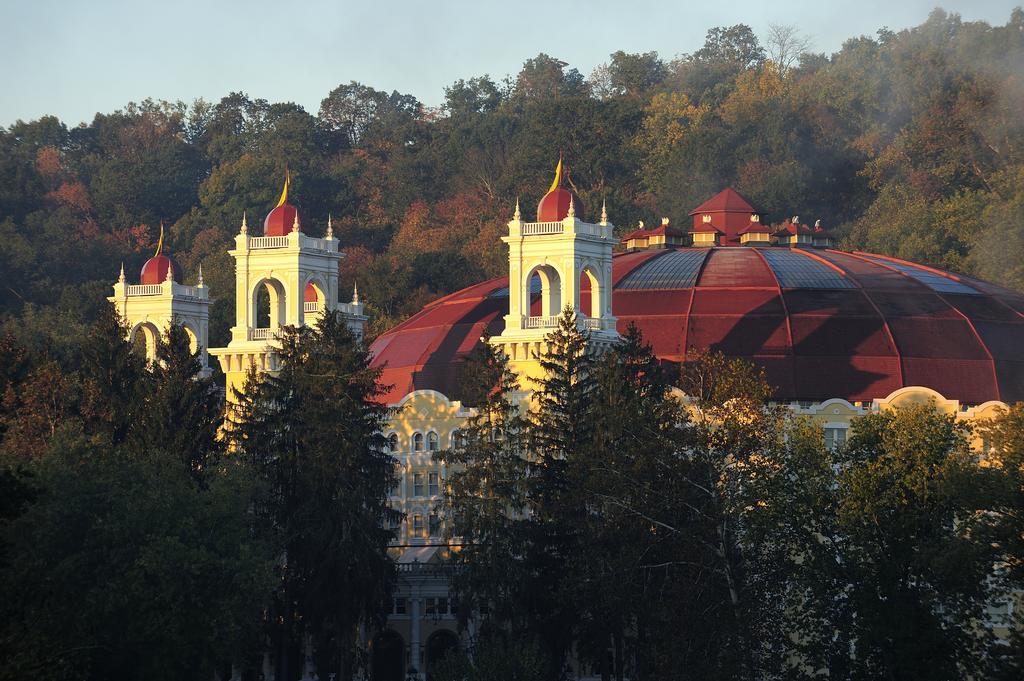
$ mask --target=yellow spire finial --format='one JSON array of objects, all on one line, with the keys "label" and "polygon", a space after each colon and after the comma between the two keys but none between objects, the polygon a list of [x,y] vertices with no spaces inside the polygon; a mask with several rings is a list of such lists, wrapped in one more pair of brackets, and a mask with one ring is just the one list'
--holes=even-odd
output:
[{"label": "yellow spire finial", "polygon": [[561,151],[559,160],[556,166],[555,172],[555,176],[552,184],[549,189],[549,193],[553,191],[559,187],[561,183],[562,178],[563,160],[563,155]]},{"label": "yellow spire finial", "polygon": [[286,166],[286,174],[283,189],[278,202],[275,206],[275,208],[279,207],[286,203],[288,197],[288,193],[290,181],[290,176],[288,170]]},{"label": "yellow spire finial", "polygon": [[160,227],[160,233],[157,248],[154,257],[160,255],[164,238],[164,225],[161,220]]}]

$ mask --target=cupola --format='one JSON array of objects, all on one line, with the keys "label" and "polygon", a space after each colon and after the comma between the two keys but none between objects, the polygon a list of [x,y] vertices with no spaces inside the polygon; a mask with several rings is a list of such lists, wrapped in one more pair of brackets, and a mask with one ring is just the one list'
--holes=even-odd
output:
[{"label": "cupola", "polygon": [[264,236],[285,236],[301,225],[301,215],[296,207],[288,203],[288,196],[290,180],[287,170],[284,185],[278,202],[274,208],[266,217],[264,223]]},{"label": "cupola", "polygon": [[156,253],[143,266],[140,273],[140,284],[147,285],[159,285],[168,279],[168,271],[170,271],[173,281],[180,283],[182,278],[182,272],[180,266],[170,257],[162,253],[164,236],[164,229],[162,224]]},{"label": "cupola", "polygon": [[576,192],[571,189],[567,189],[562,186],[563,178],[563,161],[560,157],[552,184],[548,191],[538,204],[537,217],[537,222],[558,222],[569,216],[570,211],[578,218],[583,219],[584,215],[582,202]]}]

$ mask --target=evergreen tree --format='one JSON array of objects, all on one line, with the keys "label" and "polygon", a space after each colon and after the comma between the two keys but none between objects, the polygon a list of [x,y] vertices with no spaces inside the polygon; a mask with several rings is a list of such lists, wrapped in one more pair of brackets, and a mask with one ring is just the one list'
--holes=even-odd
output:
[{"label": "evergreen tree", "polygon": [[276,533],[281,557],[280,584],[269,612],[278,678],[293,678],[301,669],[305,639],[312,641],[316,667],[322,677],[335,672],[342,679],[351,679],[358,663],[356,637],[360,622],[375,623],[389,594],[392,564],[385,551],[394,534],[389,528],[400,515],[388,506],[388,494],[394,482],[394,460],[387,452],[382,431],[390,411],[380,401],[379,370],[368,369],[369,355],[336,313],[326,313],[317,328],[287,329],[280,341],[280,371],[249,382],[243,393],[244,411],[237,411],[230,431],[234,449],[252,461],[270,491],[263,505]]},{"label": "evergreen tree", "polygon": [[157,450],[180,461],[198,479],[204,475],[204,469],[215,464],[222,445],[218,433],[222,420],[222,404],[215,385],[211,379],[202,377],[199,350],[193,351],[190,346],[190,338],[183,326],[175,324],[170,326],[157,345],[156,361],[151,368],[151,388],[139,409],[137,420],[133,427],[132,445],[144,451]]}]

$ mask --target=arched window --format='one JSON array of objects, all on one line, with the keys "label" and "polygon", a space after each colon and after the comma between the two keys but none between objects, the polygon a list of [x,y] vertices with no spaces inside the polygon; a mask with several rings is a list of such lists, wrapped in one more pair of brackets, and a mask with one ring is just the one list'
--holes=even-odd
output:
[{"label": "arched window", "polygon": [[271,300],[269,290],[267,286],[260,286],[256,293],[255,316],[256,328],[271,328]]},{"label": "arched window", "polygon": [[436,432],[430,432],[427,437],[428,447],[429,451],[437,451],[439,448],[439,440],[438,436]]},{"label": "arched window", "polygon": [[452,431],[450,438],[450,446],[454,448],[464,448],[468,442],[465,434],[460,430],[456,429]]},{"label": "arched window", "polygon": [[424,437],[422,433],[415,433],[413,437],[413,451],[420,452],[424,450]]},{"label": "arched window", "polygon": [[398,449],[398,437],[396,433],[391,433],[387,439],[387,446],[389,452],[396,452]]}]

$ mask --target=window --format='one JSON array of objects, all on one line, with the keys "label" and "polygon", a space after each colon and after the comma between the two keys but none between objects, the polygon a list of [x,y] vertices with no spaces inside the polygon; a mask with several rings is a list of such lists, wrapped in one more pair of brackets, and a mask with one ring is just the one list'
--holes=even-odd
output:
[{"label": "window", "polygon": [[435,514],[430,514],[428,517],[428,528],[430,537],[436,537],[440,536],[440,523],[439,516]]},{"label": "window", "polygon": [[439,440],[438,436],[436,432],[430,432],[427,439],[429,451],[437,451],[439,448]]},{"label": "window", "polygon": [[396,433],[393,433],[388,436],[387,441],[388,451],[392,452],[396,452],[398,449],[398,437]]},{"label": "window", "polygon": [[414,473],[414,496],[420,497],[424,495],[424,474],[419,472]]},{"label": "window", "polygon": [[407,600],[404,598],[394,598],[392,612],[393,614],[402,615],[406,614],[407,610]]},{"label": "window", "polygon": [[467,443],[466,437],[461,430],[453,430],[450,437],[450,445],[454,448],[464,448]]},{"label": "window", "polygon": [[424,536],[424,523],[423,516],[419,514],[415,514],[412,519],[413,529],[412,535],[415,537],[420,537]]},{"label": "window", "polygon": [[449,602],[447,597],[429,597],[424,599],[425,609],[425,614],[438,616],[449,614]]},{"label": "window", "polygon": [[825,445],[828,450],[833,451],[847,441],[847,428],[843,427],[838,427],[832,428],[826,427],[824,430],[824,435]]},{"label": "window", "polygon": [[422,433],[415,433],[413,437],[413,450],[419,452],[424,450],[424,438]]},{"label": "window", "polygon": [[439,495],[439,474],[436,472],[430,472],[428,475],[428,494],[431,496],[435,496]]}]

